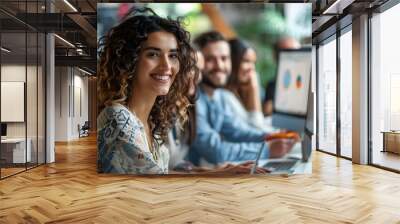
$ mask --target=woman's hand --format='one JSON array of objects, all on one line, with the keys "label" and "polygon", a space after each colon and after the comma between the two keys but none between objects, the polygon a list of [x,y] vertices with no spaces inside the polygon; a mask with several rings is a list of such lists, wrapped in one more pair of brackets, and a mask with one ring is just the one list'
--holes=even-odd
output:
[{"label": "woman's hand", "polygon": [[[254,161],[249,161],[236,165],[230,164],[230,163],[223,165],[219,168],[218,169],[219,172],[217,173],[237,174],[250,174],[251,171],[254,165]],[[266,169],[261,167],[257,167],[255,171],[255,173],[260,174],[265,174],[270,172],[270,171]]]},{"label": "woman's hand", "polygon": [[253,88],[258,90],[259,87],[258,83],[257,74],[255,70],[253,69],[252,69],[247,72],[250,74],[248,74],[250,78],[250,86]]},{"label": "woman's hand", "polygon": [[[249,161],[236,165],[230,164],[232,163],[227,163],[218,167],[214,169],[210,168],[192,166],[189,168],[183,169],[179,169],[183,167],[184,166],[175,167],[174,171],[181,173],[202,174],[250,174],[251,171],[254,165],[254,161]],[[270,171],[264,168],[258,167],[257,167],[254,173],[261,174],[269,173]]]},{"label": "woman's hand", "polygon": [[258,84],[257,74],[255,70],[253,69],[248,69],[243,75],[247,81],[241,83],[241,89],[244,90],[249,91],[253,91],[258,90],[259,87]]},{"label": "woman's hand", "polygon": [[256,71],[253,69],[251,69],[246,72],[246,74],[249,78],[248,82],[239,86],[239,94],[242,102],[244,106],[247,111],[257,111],[261,112],[261,102],[260,98],[258,80]]}]

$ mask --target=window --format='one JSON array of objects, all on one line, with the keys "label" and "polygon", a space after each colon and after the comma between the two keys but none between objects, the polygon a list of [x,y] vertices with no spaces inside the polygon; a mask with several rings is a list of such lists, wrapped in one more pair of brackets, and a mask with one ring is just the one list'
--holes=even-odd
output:
[{"label": "window", "polygon": [[352,34],[351,29],[340,36],[340,122],[341,120],[340,129],[340,154],[345,157],[352,158]]},{"label": "window", "polygon": [[336,40],[334,39],[324,44],[319,46],[318,51],[318,121],[318,149],[328,152],[332,153],[336,153]]},{"label": "window", "polygon": [[[45,47],[45,34],[35,29],[28,26],[10,15],[0,12],[0,16],[4,20],[10,21],[10,23],[0,23],[0,80],[1,100],[0,111],[3,116],[1,117],[2,131],[2,140],[0,146],[0,179],[18,173],[45,163],[45,60],[46,56]],[[17,7],[21,16],[28,15],[24,13],[40,13],[44,10],[40,7],[46,3],[43,1],[36,1],[32,2],[22,1],[2,1],[0,5],[15,9]],[[14,96],[15,101],[10,100],[10,96]],[[9,108],[17,108],[14,110]]]},{"label": "window", "polygon": [[400,66],[398,54],[400,51],[400,45],[397,43],[400,38],[400,33],[396,28],[400,19],[400,6],[399,4],[379,14],[374,15],[371,19],[371,27],[372,31],[371,44],[371,69],[371,100],[370,98],[371,109],[370,114],[371,118],[372,156],[371,154],[373,164],[386,167],[393,169],[400,170],[400,155],[395,153],[400,153],[400,134],[392,131],[400,131],[400,103],[399,99],[400,91]]}]

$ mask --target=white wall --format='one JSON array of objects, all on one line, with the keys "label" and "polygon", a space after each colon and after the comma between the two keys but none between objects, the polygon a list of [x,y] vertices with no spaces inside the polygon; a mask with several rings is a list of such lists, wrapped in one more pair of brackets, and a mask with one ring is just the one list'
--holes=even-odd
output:
[{"label": "white wall", "polygon": [[[11,64],[7,65],[2,65],[1,68],[1,81],[11,81],[26,82],[25,78],[26,74],[26,69],[30,75],[33,69],[37,69],[32,66],[29,66],[26,68],[25,65]],[[7,122],[7,136],[10,137],[25,137],[25,122]],[[27,92],[28,99],[30,97],[36,97],[36,89],[34,93]],[[28,118],[29,122],[31,120],[30,115],[31,114],[28,114]],[[6,110],[9,108],[1,108],[1,110]],[[27,102],[31,102],[32,100],[27,99]]]},{"label": "white wall", "polygon": [[[78,124],[83,125],[85,121],[88,121],[88,78],[86,77],[81,77],[82,73],[78,70],[73,70],[75,71],[74,80],[74,90],[73,94],[76,94],[73,96],[74,100],[74,108],[75,113],[71,114],[73,115],[72,124],[72,135],[74,136],[78,136],[78,130],[77,128]],[[79,72],[77,76],[76,74],[77,71]],[[80,93],[77,92],[80,90]],[[80,94],[80,98],[79,99],[79,94]],[[78,110],[81,109],[81,111]]]},{"label": "white wall", "polygon": [[[44,135],[45,134],[44,127],[45,123],[44,118],[44,88],[42,68],[41,66],[36,67],[31,65],[25,66],[25,64],[15,64],[3,64],[1,67],[1,80],[14,82],[17,81],[26,83],[26,104],[22,108],[22,113],[26,112],[27,118],[25,122],[7,122],[7,137],[12,138],[25,138],[25,134],[29,140],[30,138],[32,157],[32,161],[36,162],[36,158],[39,158],[39,163],[44,163],[44,152],[45,148]],[[1,111],[9,113],[13,113],[10,107],[1,108]],[[37,157],[37,152],[40,155]],[[2,96],[3,98],[8,96]]]},{"label": "white wall", "polygon": [[[25,75],[26,73],[25,68],[26,70],[25,65],[21,65],[16,64],[12,65],[2,65],[1,68],[1,80],[4,81],[20,81],[25,82]],[[25,123],[23,122],[10,122],[12,123],[7,123],[7,137],[25,137]],[[1,108],[1,110],[7,110],[7,108]]]},{"label": "white wall", "polygon": [[[55,137],[55,141],[67,141],[79,138],[78,128],[78,124],[83,125],[88,119],[88,78],[83,76],[84,74],[75,68],[69,67],[56,67],[56,80],[55,87],[56,85],[55,98],[55,122],[56,128]],[[81,105],[81,114],[79,110],[79,105]]]},{"label": "white wall", "polygon": [[13,64],[15,65],[2,65],[1,68],[1,77],[2,81],[20,81],[25,82],[25,64],[23,65]]},{"label": "white wall", "polygon": [[68,109],[68,102],[69,98],[68,94],[69,78],[68,74],[69,69],[66,67],[56,67],[55,70],[55,141],[68,141],[68,116],[69,118]]}]

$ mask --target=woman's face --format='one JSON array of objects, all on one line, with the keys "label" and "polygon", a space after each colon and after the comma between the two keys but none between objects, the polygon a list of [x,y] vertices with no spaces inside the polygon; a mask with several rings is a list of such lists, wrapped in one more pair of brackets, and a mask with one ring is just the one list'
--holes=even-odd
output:
[{"label": "woman's face", "polygon": [[167,94],[179,70],[180,64],[178,57],[178,46],[176,38],[173,34],[163,31],[157,31],[149,34],[148,38],[142,45],[142,49],[139,56],[136,73],[137,77],[134,83],[134,87],[140,94],[149,94],[157,96]]},{"label": "woman's face", "polygon": [[239,67],[238,76],[238,82],[242,84],[249,83],[252,75],[254,74],[255,70],[256,54],[254,50],[250,48],[248,48],[244,54],[241,62]]}]

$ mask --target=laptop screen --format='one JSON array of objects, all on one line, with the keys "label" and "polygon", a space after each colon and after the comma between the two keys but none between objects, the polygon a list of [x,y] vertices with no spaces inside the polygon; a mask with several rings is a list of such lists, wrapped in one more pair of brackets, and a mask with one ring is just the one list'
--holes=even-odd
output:
[{"label": "laptop screen", "polygon": [[279,56],[274,103],[274,111],[290,115],[305,116],[307,109],[307,101],[311,68],[311,51],[308,47],[303,49],[289,50],[282,50],[279,52]]}]

